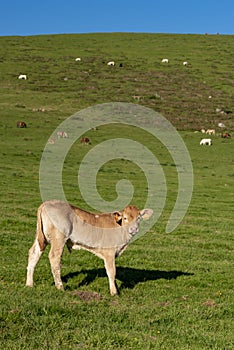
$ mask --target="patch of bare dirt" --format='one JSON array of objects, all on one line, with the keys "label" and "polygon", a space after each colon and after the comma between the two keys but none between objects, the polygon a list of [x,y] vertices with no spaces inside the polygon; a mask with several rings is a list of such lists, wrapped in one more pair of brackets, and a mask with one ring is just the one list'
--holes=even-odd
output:
[{"label": "patch of bare dirt", "polygon": [[101,300],[101,296],[100,294],[96,292],[82,291],[77,291],[73,293],[75,294],[74,295],[78,296],[81,300],[88,302],[93,301],[99,301]]},{"label": "patch of bare dirt", "polygon": [[203,305],[207,307],[212,307],[216,306],[216,304],[214,300],[208,300],[204,302]]}]

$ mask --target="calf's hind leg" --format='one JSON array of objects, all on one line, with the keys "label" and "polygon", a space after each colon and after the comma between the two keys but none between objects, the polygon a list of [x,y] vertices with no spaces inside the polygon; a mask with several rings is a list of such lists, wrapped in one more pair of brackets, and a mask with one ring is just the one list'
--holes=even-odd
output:
[{"label": "calf's hind leg", "polygon": [[45,243],[42,250],[37,239],[36,238],[32,246],[29,250],[28,262],[27,271],[27,275],[26,286],[33,287],[34,282],[33,281],[33,276],[35,268],[41,256],[45,249],[46,245]]},{"label": "calf's hind leg", "polygon": [[51,239],[51,248],[49,253],[49,257],[51,268],[56,288],[63,290],[63,286],[61,278],[61,260],[66,240],[64,236],[64,235],[59,232],[56,232],[55,236]]}]

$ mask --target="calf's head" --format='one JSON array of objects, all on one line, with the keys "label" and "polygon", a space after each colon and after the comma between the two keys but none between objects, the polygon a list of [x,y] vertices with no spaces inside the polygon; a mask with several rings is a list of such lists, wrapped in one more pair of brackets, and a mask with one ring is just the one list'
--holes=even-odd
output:
[{"label": "calf's head", "polygon": [[121,226],[128,226],[128,233],[132,235],[135,235],[139,230],[140,221],[143,220],[148,220],[151,216],[153,214],[153,210],[151,209],[147,209],[139,210],[136,206],[130,205],[123,209],[122,211],[114,213],[116,222]]}]

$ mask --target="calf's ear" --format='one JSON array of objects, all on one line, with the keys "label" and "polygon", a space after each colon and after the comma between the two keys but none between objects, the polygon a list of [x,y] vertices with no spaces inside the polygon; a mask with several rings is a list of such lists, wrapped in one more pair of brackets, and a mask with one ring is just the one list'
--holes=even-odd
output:
[{"label": "calf's ear", "polygon": [[113,213],[116,221],[120,226],[122,222],[122,216],[121,212],[118,211]]},{"label": "calf's ear", "polygon": [[153,214],[153,210],[151,209],[144,209],[140,211],[140,214],[143,220],[148,220],[151,216]]}]

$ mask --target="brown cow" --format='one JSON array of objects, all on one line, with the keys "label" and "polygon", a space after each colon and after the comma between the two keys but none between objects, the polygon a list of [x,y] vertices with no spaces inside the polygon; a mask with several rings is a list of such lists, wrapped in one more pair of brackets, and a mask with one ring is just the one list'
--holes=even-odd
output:
[{"label": "brown cow", "polygon": [[26,123],[22,121],[18,121],[17,124],[17,128],[26,128],[27,127]]},{"label": "brown cow", "polygon": [[231,135],[230,134],[226,132],[222,132],[221,135],[222,138],[231,138]]},{"label": "brown cow", "polygon": [[80,139],[80,143],[84,144],[88,145],[86,144],[91,144],[91,142],[89,138],[87,137],[83,137]]},{"label": "brown cow", "polygon": [[146,220],[149,219],[153,212],[151,209],[144,209],[140,211],[136,206],[128,206],[121,211],[110,213],[95,214],[78,208],[66,202],[56,200],[52,200],[43,203],[38,209],[37,218],[37,228],[35,241],[29,251],[26,285],[32,287],[34,270],[39,260],[47,245],[51,243],[51,248],[49,254],[50,263],[55,285],[59,289],[63,289],[60,267],[61,259],[65,244],[66,244],[69,250],[76,249],[84,249],[94,254],[104,260],[106,272],[109,279],[109,286],[111,295],[117,294],[117,290],[115,282],[116,269],[115,264],[115,257],[119,256],[127,247],[131,239],[139,230],[140,219]]}]

